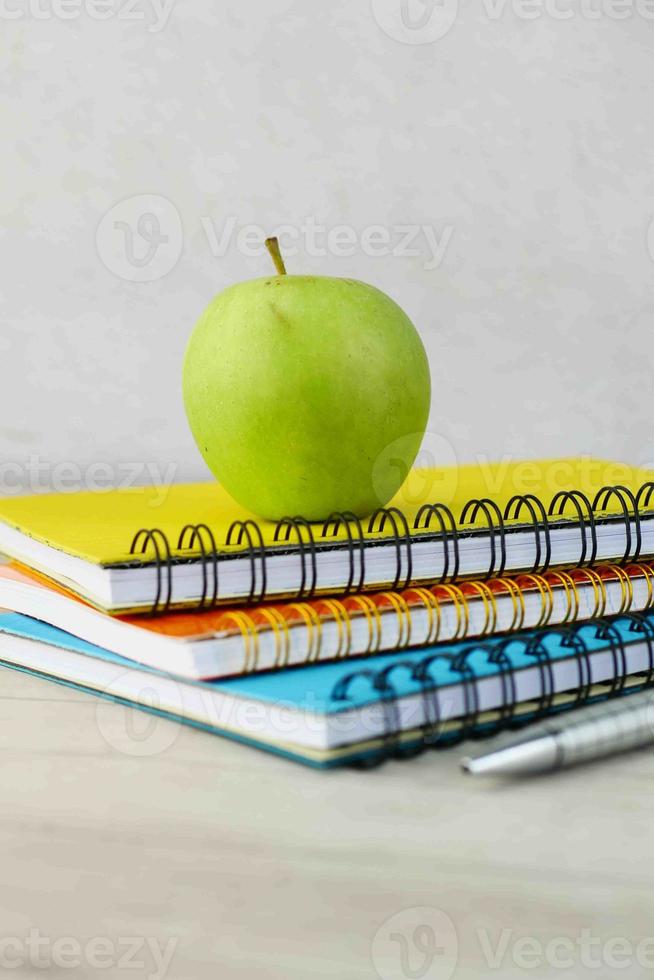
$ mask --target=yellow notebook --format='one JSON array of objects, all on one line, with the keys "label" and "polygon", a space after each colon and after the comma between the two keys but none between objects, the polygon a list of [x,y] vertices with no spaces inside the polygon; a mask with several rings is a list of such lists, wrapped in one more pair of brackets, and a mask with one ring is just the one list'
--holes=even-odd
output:
[{"label": "yellow notebook", "polygon": [[654,555],[653,473],[619,463],[584,458],[540,461],[504,462],[412,471],[390,506],[363,520],[340,514],[323,523],[309,524],[295,515],[275,524],[258,520],[234,503],[217,483],[10,498],[0,501],[0,550],[110,611],[162,611],[175,606],[207,607],[224,602],[258,602],[271,598],[339,594],[480,576],[500,576],[506,571],[543,571],[555,565],[582,565],[605,560],[633,560]]}]

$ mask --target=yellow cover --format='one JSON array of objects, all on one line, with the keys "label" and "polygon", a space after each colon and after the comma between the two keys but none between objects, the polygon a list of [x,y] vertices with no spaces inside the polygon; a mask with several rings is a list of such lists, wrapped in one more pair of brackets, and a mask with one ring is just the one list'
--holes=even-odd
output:
[{"label": "yellow cover", "polygon": [[[182,556],[189,552],[174,550],[184,524],[206,524],[212,531],[219,550],[245,550],[247,540],[225,547],[230,526],[234,521],[256,520],[266,546],[275,546],[275,524],[261,521],[236,504],[217,482],[119,489],[108,492],[85,492],[11,497],[0,500],[0,521],[47,545],[97,564],[108,566],[136,560],[152,561],[151,547],[143,554],[129,554],[132,541],[139,529],[159,528],[168,537],[175,554]],[[513,495],[535,495],[547,509],[554,496],[561,490],[580,490],[592,501],[603,486],[622,485],[635,494],[640,486],[654,478],[654,473],[619,463],[583,457],[569,459],[469,464],[457,467],[413,469],[389,507],[397,507],[405,516],[413,534],[421,534],[421,529],[414,530],[414,521],[422,505],[438,502],[449,507],[458,523],[470,499],[489,498],[503,511]],[[335,530],[333,523],[326,531],[321,523],[313,526],[314,538],[332,543],[348,539],[344,523]],[[366,537],[377,538],[394,533],[390,521],[381,530],[379,517],[369,531],[369,518],[361,521]],[[608,514],[624,512],[618,497],[611,496],[600,509]],[[469,508],[464,528],[489,526],[487,519],[480,510],[471,524]],[[529,513],[523,508],[519,523],[530,523]],[[565,516],[574,517],[574,509],[566,508]],[[439,529],[432,520],[431,531]]]}]

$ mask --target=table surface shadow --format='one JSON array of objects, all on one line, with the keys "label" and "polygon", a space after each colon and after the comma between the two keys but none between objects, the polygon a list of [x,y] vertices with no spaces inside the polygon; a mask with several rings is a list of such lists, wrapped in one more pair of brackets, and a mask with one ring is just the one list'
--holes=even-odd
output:
[{"label": "table surface shadow", "polygon": [[14,976],[220,978],[270,977],[427,978],[578,976],[612,975],[615,960],[621,977],[641,977],[654,967],[652,880],[654,752],[641,751],[580,769],[516,783],[477,780],[460,774],[458,749],[435,751],[368,771],[349,769],[321,772],[6,668],[0,668],[0,755],[2,884],[0,966],[12,965]]}]

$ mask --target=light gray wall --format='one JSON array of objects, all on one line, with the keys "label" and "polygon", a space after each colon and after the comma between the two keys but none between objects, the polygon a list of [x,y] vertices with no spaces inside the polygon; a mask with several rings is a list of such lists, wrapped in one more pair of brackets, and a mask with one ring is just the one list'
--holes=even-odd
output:
[{"label": "light gray wall", "polygon": [[[2,140],[0,198],[2,404],[0,442],[4,490],[81,478],[125,480],[137,464],[140,478],[193,478],[207,473],[187,429],[180,396],[180,361],[194,321],[215,292],[236,280],[267,274],[269,259],[247,244],[247,226],[295,228],[300,253],[288,258],[289,269],[362,278],[388,291],[417,323],[430,357],[433,378],[432,441],[450,460],[589,452],[639,462],[654,462],[651,416],[654,261],[648,247],[648,227],[654,215],[654,130],[652,124],[654,5],[646,0],[531,1],[469,0],[432,5],[410,0],[408,28],[401,21],[401,0],[174,0],[166,11],[149,0],[103,6],[96,0],[2,0],[1,7]],[[400,226],[413,226],[413,254],[400,254]],[[306,222],[332,230],[331,238],[311,241]],[[155,228],[153,214],[166,241],[149,247]],[[124,252],[130,225],[134,253]]]}]

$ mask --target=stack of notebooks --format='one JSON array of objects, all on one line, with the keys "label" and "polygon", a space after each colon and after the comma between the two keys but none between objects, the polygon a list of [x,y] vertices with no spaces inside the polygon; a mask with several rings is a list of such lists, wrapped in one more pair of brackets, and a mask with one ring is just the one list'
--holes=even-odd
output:
[{"label": "stack of notebooks", "polygon": [[215,483],[91,493],[43,495],[0,500],[0,551],[12,560],[0,568],[0,663],[173,718],[318,767],[347,763],[370,764],[519,724],[595,699],[637,690],[654,680],[654,531],[654,474],[619,464],[585,459],[459,467],[455,469],[415,471],[394,502],[363,521],[346,512],[317,525],[294,516],[270,525],[240,510]]}]

